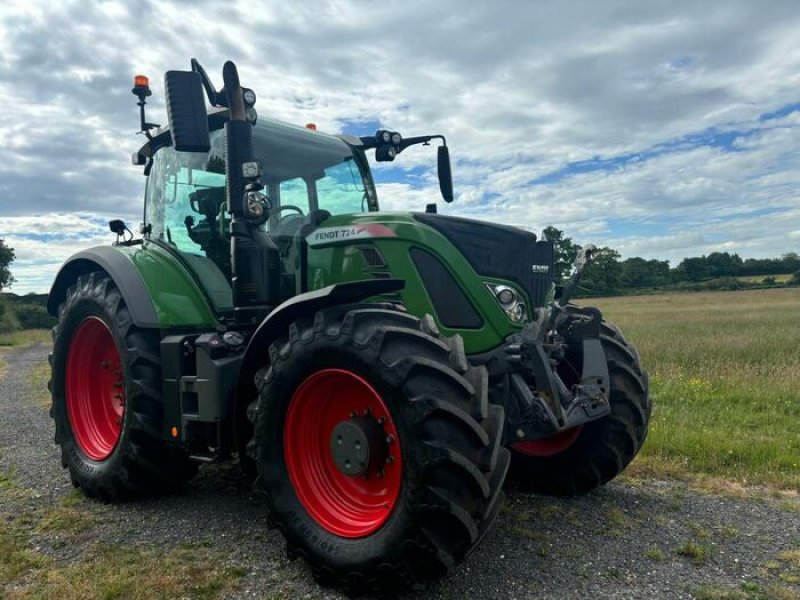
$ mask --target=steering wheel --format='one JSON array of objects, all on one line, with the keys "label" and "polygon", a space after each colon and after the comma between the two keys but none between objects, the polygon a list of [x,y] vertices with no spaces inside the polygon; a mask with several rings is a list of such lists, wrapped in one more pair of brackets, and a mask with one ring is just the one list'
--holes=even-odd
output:
[{"label": "steering wheel", "polygon": [[287,218],[292,215],[287,215],[283,217],[278,216],[285,210],[292,210],[302,217],[306,216],[302,208],[293,204],[283,204],[276,208],[275,208],[270,211],[270,217],[274,216],[278,221],[282,221]]},{"label": "steering wheel", "polygon": [[[289,236],[294,235],[294,230],[300,227],[304,216],[303,209],[292,204],[283,204],[270,211],[269,218],[269,231],[272,236]],[[281,213],[286,210],[293,212],[282,216]]]}]

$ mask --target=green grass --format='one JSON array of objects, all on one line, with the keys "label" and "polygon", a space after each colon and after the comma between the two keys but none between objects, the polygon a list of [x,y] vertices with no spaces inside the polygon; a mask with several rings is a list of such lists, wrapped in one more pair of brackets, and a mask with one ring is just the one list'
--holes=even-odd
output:
[{"label": "green grass", "polygon": [[23,330],[5,333],[0,334],[0,347],[4,347],[28,345],[36,343],[42,343],[49,344],[52,342],[51,331],[47,329],[32,329],[30,330]]},{"label": "green grass", "polygon": [[[91,541],[97,537],[91,533],[96,520],[92,513],[92,503],[80,497],[68,495],[53,505],[20,513],[9,508],[15,497],[13,479],[6,476],[6,483],[0,489],[0,597],[11,599],[60,599],[69,600],[127,598],[145,599],[178,598],[208,599],[229,597],[246,572],[223,553],[197,544],[175,546],[150,544],[145,547],[128,545],[113,546]],[[68,545],[79,550],[79,555],[68,560],[51,558],[39,549],[47,539],[54,548]]]},{"label": "green grass", "polygon": [[636,466],[640,471],[679,476],[689,474],[708,475],[746,484],[763,484],[800,491],[800,368],[800,288],[610,298],[583,301],[600,307],[608,319],[618,324],[641,352],[643,364],[650,374],[654,407],[649,436]]}]

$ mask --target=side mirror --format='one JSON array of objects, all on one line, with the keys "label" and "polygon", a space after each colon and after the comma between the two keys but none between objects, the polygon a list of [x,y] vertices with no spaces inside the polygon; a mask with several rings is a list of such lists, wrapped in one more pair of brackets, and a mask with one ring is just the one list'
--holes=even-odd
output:
[{"label": "side mirror", "polygon": [[173,146],[177,151],[188,152],[208,152],[210,148],[210,139],[202,79],[199,73],[188,71],[166,71],[165,76],[165,86],[167,111]]},{"label": "side mirror", "polygon": [[437,166],[439,183],[441,194],[444,200],[449,203],[453,202],[453,187],[451,166],[448,147],[446,146],[438,146]]}]

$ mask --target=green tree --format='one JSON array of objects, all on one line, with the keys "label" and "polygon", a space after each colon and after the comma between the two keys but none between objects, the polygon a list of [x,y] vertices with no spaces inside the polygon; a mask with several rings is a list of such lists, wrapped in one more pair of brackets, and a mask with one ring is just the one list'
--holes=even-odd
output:
[{"label": "green tree", "polygon": [[676,268],[674,274],[677,281],[699,281],[709,277],[709,268],[705,256],[700,257],[691,257],[683,259]]},{"label": "green tree", "polygon": [[648,260],[638,257],[631,257],[622,262],[621,283],[625,288],[636,288],[657,287],[662,286],[668,283],[670,275],[669,262],[652,259]]},{"label": "green tree", "polygon": [[581,281],[581,287],[585,288],[586,292],[592,294],[610,294],[619,291],[621,284],[621,278],[623,270],[622,263],[619,262],[620,254],[614,249],[607,247],[598,248],[593,254],[592,261],[584,272]]},{"label": "green tree", "polygon": [[0,291],[14,283],[15,280],[11,274],[10,267],[11,263],[15,260],[16,257],[14,248],[7,246],[4,239],[0,239]]},{"label": "green tree", "polygon": [[731,254],[727,252],[722,253],[718,252],[714,252],[705,257],[709,275],[712,277],[718,277],[735,276],[740,274],[744,263],[738,254]]},{"label": "green tree", "polygon": [[547,226],[542,232],[545,239],[553,243],[554,247],[554,275],[555,281],[560,283],[566,279],[570,273],[574,261],[580,246],[574,243],[571,238],[565,236],[563,232],[553,226]]}]

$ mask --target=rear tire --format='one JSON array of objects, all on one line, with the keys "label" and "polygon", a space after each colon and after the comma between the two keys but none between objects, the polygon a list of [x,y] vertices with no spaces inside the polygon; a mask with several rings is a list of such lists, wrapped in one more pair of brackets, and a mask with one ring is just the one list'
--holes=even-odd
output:
[{"label": "rear tire", "polygon": [[55,443],[61,447],[62,465],[69,470],[72,482],[89,496],[110,502],[175,491],[196,473],[197,468],[182,451],[162,442],[163,413],[158,332],[134,327],[124,300],[113,281],[104,273],[96,272],[81,276],[67,291],[65,302],[59,307],[59,321],[53,331],[54,349],[51,357],[51,379],[49,383],[52,399],[50,414],[55,423]]},{"label": "rear tire", "polygon": [[[603,321],[601,328],[601,342],[605,351],[610,378],[610,394],[611,414],[573,429],[529,444],[528,452],[522,451],[523,445],[511,449],[512,459],[508,478],[524,490],[547,495],[564,496],[584,494],[608,482],[624,470],[636,455],[645,441],[651,410],[648,376],[641,367],[637,350],[625,340],[621,332],[615,325]],[[580,357],[572,352],[575,371],[580,372]],[[580,311],[579,307],[568,306],[566,311],[576,314]]]},{"label": "rear tire", "polygon": [[[251,448],[259,467],[259,481],[267,492],[271,520],[284,534],[290,556],[303,556],[320,582],[345,588],[349,593],[396,592],[443,576],[477,544],[498,512],[510,454],[501,445],[504,412],[500,406],[489,405],[485,369],[469,367],[460,338],[441,339],[430,316],[420,320],[406,313],[362,305],[330,309],[292,325],[287,338],[276,341],[269,349],[270,363],[255,377],[260,395],[248,411],[256,429]],[[375,440],[387,439],[386,467],[376,480],[371,470],[360,476],[346,475],[325,453],[335,425],[361,419],[365,413],[382,427]],[[371,509],[371,497],[386,507],[385,515]]]}]

